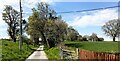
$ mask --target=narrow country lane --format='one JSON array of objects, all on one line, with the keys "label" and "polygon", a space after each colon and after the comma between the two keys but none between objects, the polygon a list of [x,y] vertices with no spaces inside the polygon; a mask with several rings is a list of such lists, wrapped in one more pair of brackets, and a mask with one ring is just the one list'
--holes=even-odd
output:
[{"label": "narrow country lane", "polygon": [[43,50],[44,46],[42,45],[34,52],[32,52],[34,53],[30,55],[26,60],[27,61],[48,61],[48,59],[44,51]]}]

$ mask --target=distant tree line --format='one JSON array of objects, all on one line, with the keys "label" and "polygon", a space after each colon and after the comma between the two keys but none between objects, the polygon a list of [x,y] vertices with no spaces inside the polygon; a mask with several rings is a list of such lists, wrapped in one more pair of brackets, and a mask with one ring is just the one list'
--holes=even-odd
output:
[{"label": "distant tree line", "polygon": [[75,35],[66,36],[69,38],[66,40],[73,41],[104,41],[104,38],[101,38],[96,35],[98,34],[92,33],[92,35],[88,36],[90,35],[85,35],[83,36],[78,33],[77,34],[73,33]]},{"label": "distant tree line", "polygon": [[89,35],[85,35],[82,37],[82,41],[104,41],[104,38],[99,38],[96,33],[92,33],[92,35],[88,36]]}]

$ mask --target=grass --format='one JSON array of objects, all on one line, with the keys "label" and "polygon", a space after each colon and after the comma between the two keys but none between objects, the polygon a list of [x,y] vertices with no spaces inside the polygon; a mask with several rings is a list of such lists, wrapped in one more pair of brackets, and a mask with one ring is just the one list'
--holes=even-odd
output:
[{"label": "grass", "polygon": [[[118,42],[73,42],[68,41],[64,42],[65,46],[67,46],[71,51],[74,50],[75,52],[76,48],[80,48],[81,49],[93,51],[97,52],[101,52],[114,53],[118,50]],[[48,59],[51,59],[49,60],[54,59],[52,60],[60,59],[60,51],[58,47],[54,47],[49,49],[45,47],[45,52],[47,55]]]},{"label": "grass", "polygon": [[118,50],[118,43],[116,42],[64,42],[66,46],[71,47],[74,49],[77,48],[88,50],[92,51],[101,52],[114,52]]},{"label": "grass", "polygon": [[60,51],[58,47],[54,47],[49,49],[45,47],[45,49],[44,49],[47,56],[49,60],[59,60],[60,58]]},{"label": "grass", "polygon": [[2,41],[0,39],[0,61],[2,60]]},{"label": "grass", "polygon": [[[37,48],[31,45],[29,45],[29,46],[24,43],[23,42],[22,49],[20,52],[19,47],[19,42],[8,41],[6,40],[0,40],[1,41],[2,41],[2,61],[25,61],[25,60],[34,50],[35,49]],[[34,48],[34,49],[33,50],[33,48]]]}]

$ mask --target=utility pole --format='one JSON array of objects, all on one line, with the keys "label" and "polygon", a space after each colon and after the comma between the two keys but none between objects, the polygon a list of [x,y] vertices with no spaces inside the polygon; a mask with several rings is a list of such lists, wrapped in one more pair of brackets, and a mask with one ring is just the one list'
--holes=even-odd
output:
[{"label": "utility pole", "polygon": [[22,9],[21,4],[21,0],[19,1],[20,7],[20,38],[19,45],[19,49],[22,50]]},{"label": "utility pole", "polygon": [[[118,3],[118,30],[119,28],[118,33],[118,52],[120,52],[120,0]],[[119,55],[120,55],[120,54],[119,53]]]},{"label": "utility pole", "polygon": [[119,31],[118,36],[118,41],[120,41],[120,0],[118,3],[118,25],[119,29],[118,27]]}]

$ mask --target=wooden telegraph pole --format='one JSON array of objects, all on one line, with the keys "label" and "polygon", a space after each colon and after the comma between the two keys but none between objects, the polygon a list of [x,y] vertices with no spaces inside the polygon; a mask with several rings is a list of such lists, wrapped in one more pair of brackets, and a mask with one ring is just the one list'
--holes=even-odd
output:
[{"label": "wooden telegraph pole", "polygon": [[120,0],[118,3],[118,25],[119,29],[118,27],[119,31],[118,36],[118,40],[120,43]]},{"label": "wooden telegraph pole", "polygon": [[22,50],[22,9],[21,4],[21,0],[19,1],[20,7],[20,38],[19,45],[19,49]]}]

